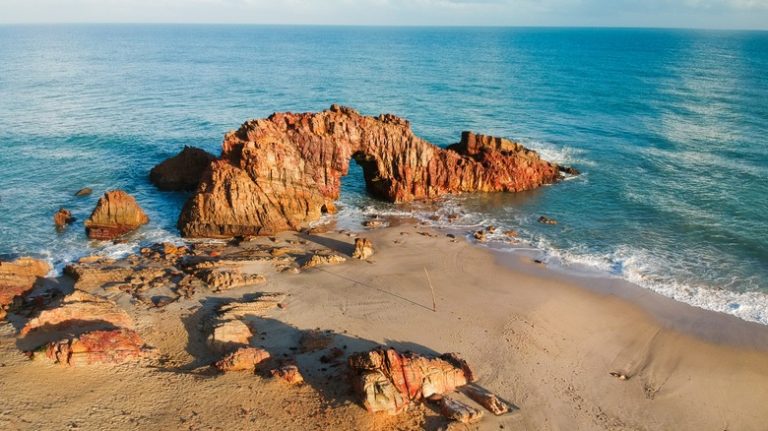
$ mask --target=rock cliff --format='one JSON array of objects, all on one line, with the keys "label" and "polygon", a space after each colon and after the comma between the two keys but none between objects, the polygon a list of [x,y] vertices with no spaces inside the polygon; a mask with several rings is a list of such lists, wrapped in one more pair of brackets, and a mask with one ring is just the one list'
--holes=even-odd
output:
[{"label": "rock cliff", "polygon": [[203,175],[197,190],[184,207],[178,225],[183,235],[189,237],[228,237],[241,235],[270,234],[285,230],[298,230],[308,222],[317,220],[323,212],[332,212],[340,189],[340,178],[347,174],[351,158],[361,165],[369,192],[378,198],[397,203],[438,197],[446,194],[468,192],[515,192],[532,189],[559,180],[563,168],[541,159],[538,154],[513,141],[464,132],[460,142],[444,149],[415,136],[408,121],[392,115],[364,116],[349,108],[334,105],[328,110],[316,113],[276,113],[266,119],[252,120],[225,136],[221,158],[211,163]]}]

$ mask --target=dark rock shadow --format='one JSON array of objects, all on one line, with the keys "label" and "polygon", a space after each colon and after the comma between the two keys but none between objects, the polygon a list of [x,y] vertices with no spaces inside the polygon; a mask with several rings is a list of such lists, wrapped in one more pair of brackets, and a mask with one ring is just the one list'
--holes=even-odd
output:
[{"label": "dark rock shadow", "polygon": [[297,235],[303,239],[310,241],[328,248],[332,250],[345,255],[351,257],[355,249],[354,243],[349,243],[334,239],[306,233],[301,233]]}]

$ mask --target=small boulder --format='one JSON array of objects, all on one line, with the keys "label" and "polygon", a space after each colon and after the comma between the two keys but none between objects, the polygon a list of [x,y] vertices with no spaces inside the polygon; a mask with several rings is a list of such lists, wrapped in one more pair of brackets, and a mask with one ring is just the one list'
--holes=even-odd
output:
[{"label": "small boulder", "polygon": [[305,269],[325,265],[333,265],[342,263],[346,261],[346,258],[338,254],[313,254],[301,267]]},{"label": "small boulder", "polygon": [[509,238],[514,238],[518,237],[519,233],[515,230],[506,230],[508,231],[504,231],[504,235],[508,237]]},{"label": "small boulder", "polygon": [[300,384],[304,382],[304,379],[297,366],[293,364],[285,365],[270,371],[271,375],[275,378],[278,378],[290,384]]},{"label": "small boulder", "polygon": [[378,217],[376,217],[365,221],[362,223],[364,227],[366,227],[370,229],[375,229],[385,227],[389,224],[384,220]]},{"label": "small boulder", "polygon": [[64,208],[60,208],[53,216],[54,223],[58,229],[62,229],[75,221],[75,219],[70,211]]},{"label": "small boulder", "polygon": [[484,242],[486,239],[486,232],[483,230],[477,230],[473,235],[473,236],[476,240],[480,242]]},{"label": "small boulder", "polygon": [[75,194],[76,197],[82,197],[87,196],[92,194],[93,190],[91,188],[85,187],[87,188],[83,188],[77,191]]},{"label": "small boulder", "polygon": [[369,258],[374,254],[374,250],[373,246],[372,241],[366,238],[355,238],[355,248],[352,257],[358,259],[365,260]]},{"label": "small boulder", "polygon": [[253,372],[257,365],[270,358],[270,353],[263,349],[252,347],[242,347],[227,355],[219,361],[215,363],[215,367],[220,371],[224,372],[239,371],[248,371]]},{"label": "small boulder", "polygon": [[541,215],[543,216],[539,217],[538,222],[542,224],[552,225],[556,225],[558,223],[557,220]]},{"label": "small boulder", "polygon": [[217,157],[201,149],[193,147],[185,146],[183,150],[178,154],[164,161],[152,168],[149,176],[151,182],[161,190],[172,191],[191,191],[196,188],[203,174],[210,164]]},{"label": "small boulder", "polygon": [[95,208],[90,216],[85,222],[86,231],[89,238],[93,239],[108,240],[112,240],[141,226],[149,222],[149,218],[139,206],[134,198],[123,191],[119,190],[107,191],[104,196],[100,198]]}]

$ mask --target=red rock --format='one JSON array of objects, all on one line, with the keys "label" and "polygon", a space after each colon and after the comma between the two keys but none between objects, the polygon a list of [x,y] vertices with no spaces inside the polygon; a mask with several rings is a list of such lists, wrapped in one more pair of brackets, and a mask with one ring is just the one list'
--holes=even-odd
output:
[{"label": "red rock", "polygon": [[372,242],[366,238],[355,238],[355,248],[352,257],[358,259],[365,260],[369,258],[374,254],[374,250]]},{"label": "red rock", "polygon": [[78,365],[107,364],[117,364],[140,358],[144,355],[143,342],[140,336],[134,331],[126,329],[114,329],[116,330],[93,331],[82,334],[74,338],[69,338],[49,343],[39,353],[56,363],[73,366]]},{"label": "red rock", "polygon": [[12,261],[0,261],[0,310],[12,304],[15,298],[22,296],[33,288],[38,278],[44,277],[50,272],[51,268],[47,262],[27,257],[23,257]]},{"label": "red rock", "polygon": [[53,217],[55,226],[60,229],[66,227],[66,225],[70,224],[75,221],[75,220],[70,211],[66,209],[62,208],[55,213]]},{"label": "red rock", "polygon": [[177,155],[166,160],[152,168],[150,172],[150,181],[162,190],[170,190],[174,191],[187,190],[195,190],[203,173],[215,158],[215,156],[201,149],[193,147],[185,146],[183,150]]},{"label": "red rock", "polygon": [[364,406],[371,412],[385,411],[391,414],[399,414],[409,403],[452,392],[457,388],[473,380],[471,371],[464,361],[454,355],[437,358],[428,358],[412,353],[402,354],[393,349],[378,348],[369,352],[354,354],[348,360],[353,386],[362,399]]},{"label": "red rock", "polygon": [[253,372],[258,364],[270,358],[270,354],[265,349],[250,347],[244,347],[238,349],[216,362],[215,367],[222,372],[239,371],[249,371]]},{"label": "red rock", "polygon": [[139,206],[134,198],[123,191],[119,190],[107,191],[104,196],[100,198],[95,208],[89,218],[85,221],[86,231],[89,238],[94,239],[109,240],[114,239],[139,227],[149,222],[148,217]]},{"label": "red rock", "polygon": [[334,105],[328,111],[301,114],[277,113],[266,119],[247,121],[240,129],[225,136],[221,158],[213,162],[203,174],[197,192],[186,204],[177,225],[184,235],[190,237],[231,237],[241,235],[270,234],[285,230],[298,230],[309,222],[319,219],[339,196],[340,178],[348,172],[350,158],[362,166],[369,193],[392,203],[434,198],[451,193],[474,192],[523,191],[557,181],[561,176],[558,166],[541,159],[537,153],[508,140],[464,132],[461,142],[444,150],[414,135],[407,121],[392,115],[364,116],[351,109]]}]

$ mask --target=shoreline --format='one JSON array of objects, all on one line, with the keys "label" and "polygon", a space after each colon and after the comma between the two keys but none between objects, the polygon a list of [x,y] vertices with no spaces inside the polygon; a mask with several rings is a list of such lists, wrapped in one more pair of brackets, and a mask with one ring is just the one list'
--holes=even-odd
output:
[{"label": "shoreline", "polygon": [[[0,388],[16,395],[7,401],[0,423],[4,429],[60,429],[71,420],[82,429],[96,429],[108,422],[115,429],[178,428],[182,422],[192,428],[257,426],[261,429],[283,429],[290,424],[308,429],[437,429],[445,423],[431,408],[421,406],[395,417],[367,413],[343,385],[343,373],[326,375],[318,353],[296,356],[309,384],[299,388],[287,387],[272,379],[240,373],[214,375],[206,365],[218,359],[201,344],[200,326],[214,302],[251,296],[257,292],[279,292],[287,295],[283,308],[269,315],[260,328],[262,346],[273,352],[292,354],[289,348],[302,331],[318,328],[336,333],[337,345],[349,346],[349,353],[382,344],[424,353],[457,352],[471,364],[482,385],[518,407],[514,414],[484,417],[476,430],[509,429],[682,430],[719,429],[760,430],[768,418],[763,406],[768,398],[768,327],[679,303],[637,286],[622,286],[561,274],[517,256],[492,251],[411,222],[349,235],[334,231],[322,234],[287,233],[254,240],[277,248],[297,240],[308,241],[309,246],[330,248],[348,256],[354,235],[371,239],[377,252],[367,261],[350,260],[340,264],[302,270],[297,274],[277,272],[258,262],[244,265],[244,270],[266,274],[267,283],[219,292],[204,291],[161,308],[148,308],[118,295],[117,303],[137,321],[137,331],[164,359],[132,364],[67,368],[26,359],[17,349],[12,325],[0,324]],[[432,301],[424,270],[435,287],[436,311],[432,311]],[[105,404],[98,411],[82,416],[96,399]],[[244,422],[240,409],[263,412]],[[115,395],[122,393],[145,393],[141,400]],[[284,409],[285,403],[296,406],[289,412]],[[627,375],[622,381],[609,373]]]}]

